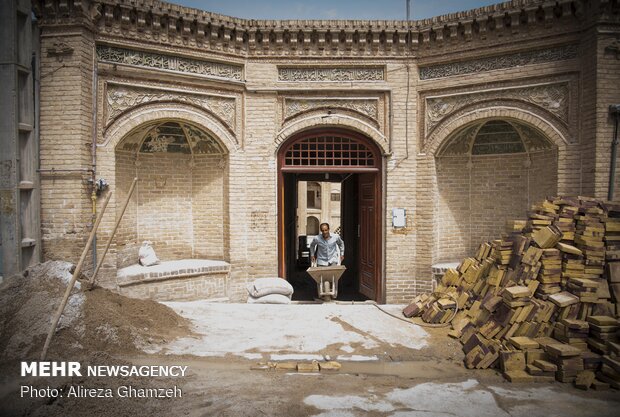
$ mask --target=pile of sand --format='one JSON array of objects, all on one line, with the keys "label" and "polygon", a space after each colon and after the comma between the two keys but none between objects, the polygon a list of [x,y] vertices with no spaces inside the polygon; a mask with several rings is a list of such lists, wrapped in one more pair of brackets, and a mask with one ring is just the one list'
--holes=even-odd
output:
[{"label": "pile of sand", "polygon": [[[131,299],[101,288],[85,291],[78,281],[74,287],[50,347],[48,358],[53,359],[84,353],[100,352],[130,354],[141,350],[149,352],[156,346],[190,333],[187,321],[165,305],[149,300]],[[40,353],[53,316],[61,301],[75,267],[71,263],[60,261],[49,261],[30,268],[23,273],[6,279],[0,286],[0,360],[36,358]]]},{"label": "pile of sand", "polygon": [[[177,382],[160,379],[132,377],[126,378],[80,377],[19,377],[19,362],[25,360],[38,360],[53,317],[64,295],[74,269],[72,264],[60,261],[50,261],[35,266],[20,274],[5,280],[0,286],[0,415],[45,416],[105,416],[170,415],[177,399],[115,398],[20,398],[19,385],[31,385],[39,390],[48,387],[59,389],[80,385],[90,388],[109,388],[114,390],[121,385],[130,385],[143,388],[168,387]],[[47,355],[47,360],[63,360],[80,361],[83,365],[128,364],[123,358],[144,351],[148,352],[178,336],[186,336],[191,333],[187,321],[168,307],[151,300],[131,299],[101,288],[85,291],[86,286],[78,281],[74,287]]]}]

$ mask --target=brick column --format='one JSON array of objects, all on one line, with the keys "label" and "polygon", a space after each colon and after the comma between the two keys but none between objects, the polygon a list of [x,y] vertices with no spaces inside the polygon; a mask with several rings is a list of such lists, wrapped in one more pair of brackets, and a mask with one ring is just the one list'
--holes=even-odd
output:
[{"label": "brick column", "polygon": [[62,259],[77,263],[92,225],[92,218],[89,180],[91,165],[92,121],[92,89],[94,42],[92,31],[80,26],[51,26],[43,25],[40,45],[42,51],[56,50],[63,53],[59,55],[48,53],[42,54],[41,65],[45,70],[41,75],[40,127],[41,137],[41,215],[43,250],[44,259]]}]

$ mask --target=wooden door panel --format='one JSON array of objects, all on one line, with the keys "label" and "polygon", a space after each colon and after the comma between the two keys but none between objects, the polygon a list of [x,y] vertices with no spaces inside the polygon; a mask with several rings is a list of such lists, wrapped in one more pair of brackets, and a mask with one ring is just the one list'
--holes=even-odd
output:
[{"label": "wooden door panel", "polygon": [[376,207],[377,200],[376,193],[376,183],[377,175],[373,174],[361,174],[359,178],[359,199],[360,221],[359,229],[360,231],[359,241],[360,249],[360,285],[359,292],[369,298],[375,300],[377,297],[379,274],[377,266],[377,257],[378,253]]}]

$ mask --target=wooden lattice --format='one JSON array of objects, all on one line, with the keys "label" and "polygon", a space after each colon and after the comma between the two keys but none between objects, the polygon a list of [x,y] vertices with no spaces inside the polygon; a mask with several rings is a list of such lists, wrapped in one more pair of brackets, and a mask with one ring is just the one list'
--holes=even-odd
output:
[{"label": "wooden lattice", "polygon": [[362,141],[352,138],[328,135],[307,138],[294,142],[286,151],[284,157],[284,167],[315,166],[338,167],[375,167],[377,162],[372,150],[367,147]]}]

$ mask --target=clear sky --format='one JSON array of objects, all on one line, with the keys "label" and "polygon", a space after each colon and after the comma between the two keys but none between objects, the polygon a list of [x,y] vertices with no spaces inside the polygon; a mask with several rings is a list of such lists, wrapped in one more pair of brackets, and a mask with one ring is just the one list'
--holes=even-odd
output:
[{"label": "clear sky", "polygon": [[[406,0],[258,0],[167,0],[168,2],[235,17],[251,19],[274,19],[278,20],[289,19],[336,19],[385,20],[406,20]],[[411,0],[410,16],[412,20],[422,19],[454,12],[467,10],[502,2],[502,0]]]}]

